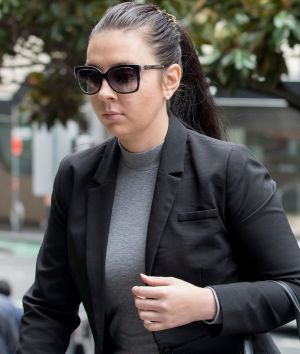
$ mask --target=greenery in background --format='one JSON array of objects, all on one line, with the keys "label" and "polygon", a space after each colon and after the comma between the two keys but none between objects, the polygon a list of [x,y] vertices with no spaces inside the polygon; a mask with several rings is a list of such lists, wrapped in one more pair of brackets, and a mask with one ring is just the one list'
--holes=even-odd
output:
[{"label": "greenery in background", "polygon": [[[283,44],[292,47],[300,43],[300,0],[242,0],[238,1],[228,0],[224,1],[212,0],[183,0],[165,1],[154,1],[184,22],[190,29],[203,64],[208,75],[216,86],[233,90],[238,87],[249,87],[273,93],[288,100],[294,106],[300,108],[300,98],[288,91],[281,81],[282,75],[288,71],[282,49]],[[84,63],[88,36],[93,26],[108,7],[121,1],[97,0],[32,0],[26,3],[21,0],[0,0],[0,64],[5,54],[27,57],[30,64],[44,63],[44,70],[30,73],[25,84],[30,88],[25,104],[32,121],[45,122],[50,126],[58,119],[64,123],[70,119],[78,119],[80,114],[80,106],[85,99],[78,89],[73,77],[73,66]],[[40,53],[46,53],[50,60],[40,55]],[[138,1],[147,3],[152,1]]]}]

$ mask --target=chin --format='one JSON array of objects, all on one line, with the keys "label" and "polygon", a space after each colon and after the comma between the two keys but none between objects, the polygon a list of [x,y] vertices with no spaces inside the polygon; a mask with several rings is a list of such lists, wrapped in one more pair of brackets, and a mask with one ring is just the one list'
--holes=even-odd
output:
[{"label": "chin", "polygon": [[116,126],[105,126],[106,130],[110,133],[109,134],[120,139],[125,138],[129,138],[127,137],[131,135],[130,134],[127,130],[126,132],[123,127],[118,126],[114,125]]}]

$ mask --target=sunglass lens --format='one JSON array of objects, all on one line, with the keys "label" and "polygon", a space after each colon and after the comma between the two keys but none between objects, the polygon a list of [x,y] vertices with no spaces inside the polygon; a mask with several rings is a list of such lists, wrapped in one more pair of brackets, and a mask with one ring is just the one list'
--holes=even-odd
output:
[{"label": "sunglass lens", "polygon": [[82,91],[87,94],[92,94],[96,93],[100,89],[102,82],[102,74],[97,71],[93,69],[88,68],[86,69],[80,69],[78,72],[77,76],[79,85]]},{"label": "sunglass lens", "polygon": [[131,67],[129,67],[123,66],[125,67],[113,68],[109,71],[107,76],[109,83],[114,90],[121,93],[130,93],[136,91],[138,87],[138,73],[136,69]]}]

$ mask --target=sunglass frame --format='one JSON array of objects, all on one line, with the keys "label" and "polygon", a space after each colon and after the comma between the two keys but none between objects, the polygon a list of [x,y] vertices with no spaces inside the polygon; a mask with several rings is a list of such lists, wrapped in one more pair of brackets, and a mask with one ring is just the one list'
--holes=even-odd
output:
[{"label": "sunglass frame", "polygon": [[[83,65],[74,67],[74,74],[77,81],[80,89],[84,94],[89,95],[93,95],[97,93],[101,90],[103,79],[105,79],[113,91],[114,91],[120,94],[129,94],[138,91],[140,84],[140,74],[142,70],[160,69],[158,70],[165,69],[165,65],[152,64],[154,65],[147,65],[127,64],[123,64],[121,65],[114,66],[110,68],[105,72],[102,72],[98,67],[91,65]],[[108,75],[112,71],[119,68],[130,68],[135,70],[137,82],[137,85],[135,89],[130,91],[124,92],[116,90],[110,82]],[[92,92],[88,92],[83,89],[80,84],[80,80],[79,76],[80,70],[92,70],[98,72],[100,75],[101,80],[99,80],[99,84],[97,89]]]}]

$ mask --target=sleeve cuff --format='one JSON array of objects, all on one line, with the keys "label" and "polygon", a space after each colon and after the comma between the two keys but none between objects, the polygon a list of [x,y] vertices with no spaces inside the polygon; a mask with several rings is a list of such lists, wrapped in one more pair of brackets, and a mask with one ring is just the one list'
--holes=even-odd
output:
[{"label": "sleeve cuff", "polygon": [[214,289],[208,286],[206,288],[210,289],[213,293],[215,300],[217,308],[217,312],[215,318],[213,320],[207,321],[202,321],[205,322],[207,324],[211,325],[212,324],[222,324],[223,320],[222,312],[220,306],[219,300],[217,295]]}]

